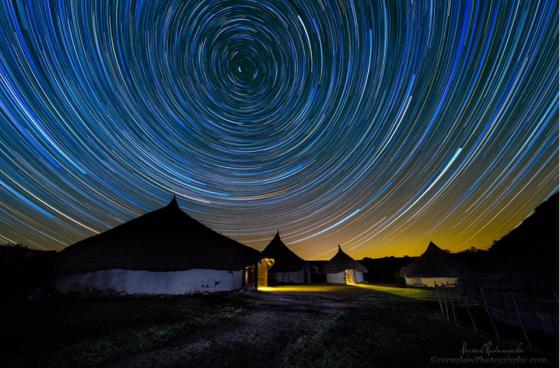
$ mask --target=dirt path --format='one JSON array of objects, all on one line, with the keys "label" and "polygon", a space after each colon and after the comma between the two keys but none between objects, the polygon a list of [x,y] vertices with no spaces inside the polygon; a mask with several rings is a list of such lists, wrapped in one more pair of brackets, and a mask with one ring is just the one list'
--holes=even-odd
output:
[{"label": "dirt path", "polygon": [[[110,363],[106,367],[118,368],[132,367],[261,367],[265,364],[270,367],[282,363],[282,356],[302,337],[314,335],[341,310],[358,307],[359,303],[358,298],[349,298],[347,293],[326,294],[314,293],[300,294],[268,293],[255,296],[254,306],[248,311],[224,323],[197,333],[156,350],[138,354]],[[360,293],[356,291],[349,291],[353,293]]]}]

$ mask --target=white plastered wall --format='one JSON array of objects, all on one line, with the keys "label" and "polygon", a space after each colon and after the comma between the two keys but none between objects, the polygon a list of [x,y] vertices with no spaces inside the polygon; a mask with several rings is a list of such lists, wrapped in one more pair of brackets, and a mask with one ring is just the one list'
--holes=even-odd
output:
[{"label": "white plastered wall", "polygon": [[[326,273],[327,283],[340,284],[346,284],[346,278],[345,271],[341,271],[343,272],[335,273]],[[354,272],[354,281],[357,283],[362,283],[363,281],[363,273],[355,270],[351,270]]]},{"label": "white plastered wall", "polygon": [[355,282],[358,283],[362,283],[364,279],[363,278],[363,273],[359,271],[355,271],[357,270],[353,271],[355,272]]},{"label": "white plastered wall", "polygon": [[458,278],[456,277],[405,277],[405,281],[407,286],[425,287],[446,286],[456,286]]},{"label": "white plastered wall", "polygon": [[113,290],[122,294],[135,295],[176,295],[219,292],[240,289],[242,285],[243,270],[232,271],[205,269],[195,269],[183,271],[162,272],[116,269],[99,271],[58,277],[54,284],[55,288],[65,293],[82,291],[86,289]]},{"label": "white plastered wall", "polygon": [[345,276],[345,272],[343,270],[342,272],[334,273],[327,273],[326,275],[327,283],[340,284],[346,284]]},{"label": "white plastered wall", "polygon": [[269,273],[269,278],[277,282],[285,283],[300,284],[304,283],[304,274],[303,270],[299,270],[301,271],[289,272],[283,272]]}]

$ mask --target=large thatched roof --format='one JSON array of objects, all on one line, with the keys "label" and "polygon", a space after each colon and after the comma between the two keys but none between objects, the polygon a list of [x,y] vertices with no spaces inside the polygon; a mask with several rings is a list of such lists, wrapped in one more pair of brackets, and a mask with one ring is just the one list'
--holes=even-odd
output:
[{"label": "large thatched roof", "polygon": [[[545,261],[550,260],[558,260],[559,256],[559,234],[558,230],[559,218],[559,196],[557,191],[545,201],[539,205],[531,215],[524,219],[522,223],[493,244],[489,249],[489,253],[493,256],[504,259],[519,260],[525,261],[530,260],[538,264],[553,264]],[[558,266],[558,262],[554,262],[557,270]]]},{"label": "large thatched roof", "polygon": [[175,197],[171,202],[166,206],[125,223],[98,235],[85,239],[70,246],[59,253],[56,269],[58,273],[69,274],[109,269],[123,269],[157,271],[173,271],[195,269],[239,270],[248,265],[254,263],[259,259],[257,251],[214,231],[192,218],[180,209]]},{"label": "large thatched roof", "polygon": [[432,242],[430,242],[425,252],[415,261],[401,270],[401,275],[409,277],[457,277],[461,276],[463,269],[460,261],[453,255],[443,250]]},{"label": "large thatched roof", "polygon": [[367,268],[352,258],[342,250],[340,245],[338,251],[332,259],[325,264],[324,269],[324,273],[336,273],[341,272],[347,269],[353,269],[360,272],[364,273],[368,272]]},{"label": "large thatched roof", "polygon": [[299,271],[305,266],[306,262],[287,247],[281,239],[279,232],[277,232],[273,239],[261,253],[259,258],[270,258],[274,259],[274,263],[269,272],[288,272]]}]

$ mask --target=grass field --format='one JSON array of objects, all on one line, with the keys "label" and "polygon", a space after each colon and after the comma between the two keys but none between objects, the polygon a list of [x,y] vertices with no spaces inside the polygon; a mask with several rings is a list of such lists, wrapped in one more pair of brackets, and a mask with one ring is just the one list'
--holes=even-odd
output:
[{"label": "grass field", "polygon": [[[308,287],[287,287],[269,288],[257,293],[244,292],[202,296],[158,298],[64,299],[49,300],[37,305],[2,306],[0,319],[9,342],[2,346],[6,366],[22,367],[139,366],[182,366],[215,367],[223,366],[270,367],[398,367],[431,365],[434,358],[460,357],[463,346],[479,347],[493,339],[485,332],[474,333],[469,326],[456,326],[441,317],[434,293],[430,290],[371,285],[356,287],[319,285]],[[526,358],[544,356],[549,364],[557,364],[557,350],[551,354],[521,354]],[[518,346],[516,339],[499,343],[505,347]]]},{"label": "grass field", "polygon": [[2,347],[7,362],[14,367],[69,367],[92,366],[119,357],[139,351],[148,350],[178,338],[222,322],[244,311],[247,300],[234,294],[230,295],[159,298],[103,299],[58,299],[30,305],[3,305],[0,310],[3,328],[9,337]]}]

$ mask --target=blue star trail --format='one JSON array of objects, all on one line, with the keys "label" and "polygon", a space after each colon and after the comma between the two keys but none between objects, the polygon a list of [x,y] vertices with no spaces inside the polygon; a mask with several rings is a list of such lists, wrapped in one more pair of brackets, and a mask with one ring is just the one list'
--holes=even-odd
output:
[{"label": "blue star trail", "polygon": [[59,249],[166,204],[175,192],[183,209],[215,230],[261,249],[279,228],[285,241],[301,256],[319,259],[333,255],[339,242],[353,257],[419,254],[430,239],[453,251],[473,246],[485,248],[514,227],[558,187],[558,2],[554,1],[198,1],[2,1],[0,12],[0,242],[25,244],[42,249]]}]

